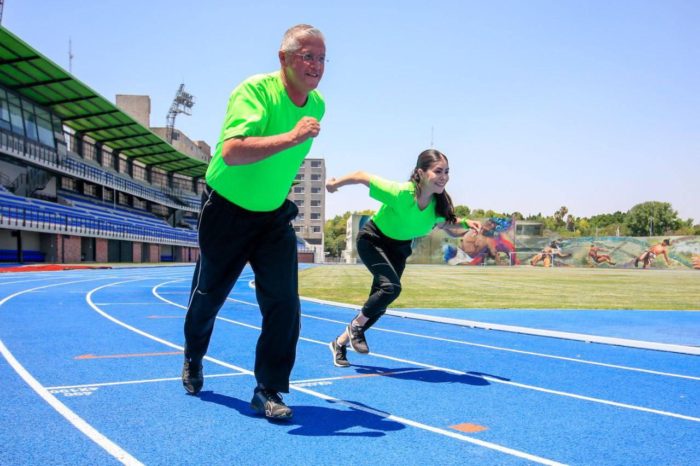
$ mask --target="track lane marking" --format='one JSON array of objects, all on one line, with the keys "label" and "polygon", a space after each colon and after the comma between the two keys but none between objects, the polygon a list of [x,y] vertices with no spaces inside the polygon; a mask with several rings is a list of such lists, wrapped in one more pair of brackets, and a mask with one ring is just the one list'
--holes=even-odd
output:
[{"label": "track lane marking", "polygon": [[[36,380],[13,355],[0,339],[0,352],[22,379],[43,399],[54,409],[81,432],[116,459],[126,465],[135,466],[143,464],[118,445],[102,434],[60,401]],[[82,280],[56,283],[17,292],[0,300],[0,306],[17,296],[45,288],[89,281],[101,280],[103,278],[93,278]]]},{"label": "track lane marking", "polygon": [[[454,432],[432,426],[377,410],[372,408],[329,396],[303,387],[295,386],[290,386],[290,388],[308,395],[382,417],[410,426],[484,447],[496,451],[542,464],[556,466],[563,464],[549,459],[506,447],[493,443],[480,440]],[[112,322],[145,337],[179,350],[184,351],[183,347],[146,332],[119,320],[105,312],[94,304],[92,298],[93,294],[105,288],[136,280],[128,280],[104,285],[93,289],[86,296],[86,301],[94,311]],[[206,355],[204,359],[210,362],[254,376],[252,371]],[[152,292],[157,298],[170,303],[176,307],[187,309],[182,305],[171,301],[158,294],[158,288],[172,282],[162,283],[152,288]],[[239,323],[237,324],[258,330],[260,328],[248,324]],[[326,343],[317,342],[325,345]]]},{"label": "track lane marking", "polygon": [[[692,416],[635,405],[624,403],[557,390],[525,384],[509,381],[481,374],[475,374],[448,368],[422,363],[417,361],[398,358],[387,355],[372,352],[370,355],[381,358],[441,371],[453,374],[479,378],[492,382],[509,385],[520,388],[572,398],[596,403],[649,413],[686,420],[694,422],[700,422],[700,418]],[[220,317],[216,317],[218,319],[242,326],[259,330],[259,327],[254,326],[237,321]],[[326,346],[328,343],[300,336],[300,340],[320,344]],[[256,306],[258,305],[247,302],[236,300],[238,302]],[[331,319],[317,318],[320,320],[329,320]],[[425,336],[426,338],[441,339]],[[390,331],[396,333],[402,333],[404,332]]]},{"label": "track lane marking", "polygon": [[[391,333],[420,338],[463,345],[514,353],[578,363],[631,371],[671,377],[700,381],[700,377],[645,369],[628,366],[618,365],[568,357],[508,348],[470,342],[465,341],[401,331],[394,330],[373,326],[372,329],[387,333]],[[303,317],[346,325],[347,322],[301,313]]]},{"label": "track lane marking", "polygon": [[127,353],[123,354],[103,355],[99,355],[87,354],[76,356],[72,359],[79,360],[108,359],[114,359],[144,357],[167,356],[182,354],[181,352],[177,351],[175,352],[162,352],[140,353]]},{"label": "track lane marking", "polygon": [[[151,379],[147,379],[127,381],[94,383],[90,384],[68,385],[62,386],[44,387],[48,390],[73,389],[76,388],[104,387],[137,384],[152,383],[176,381],[181,382],[181,376],[176,377]],[[236,373],[213,374],[205,375],[204,378],[231,377],[235,376],[248,375],[240,372],[234,372]]]}]

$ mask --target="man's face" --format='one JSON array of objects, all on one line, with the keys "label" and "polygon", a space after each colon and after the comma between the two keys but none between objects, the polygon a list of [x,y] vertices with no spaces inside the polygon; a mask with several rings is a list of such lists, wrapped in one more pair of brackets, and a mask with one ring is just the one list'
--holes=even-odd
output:
[{"label": "man's face", "polygon": [[325,66],[325,55],[326,51],[324,42],[321,39],[313,37],[307,37],[300,41],[301,47],[297,51],[284,54],[284,62],[283,66],[285,74],[290,85],[297,91],[308,93],[315,89],[318,85],[323,75]]}]

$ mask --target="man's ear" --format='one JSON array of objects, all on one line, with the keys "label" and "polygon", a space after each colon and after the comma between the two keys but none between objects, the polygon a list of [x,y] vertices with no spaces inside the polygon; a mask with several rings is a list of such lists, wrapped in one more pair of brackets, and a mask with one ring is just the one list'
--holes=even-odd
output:
[{"label": "man's ear", "polygon": [[280,64],[283,68],[286,64],[287,56],[286,52],[282,51],[279,51],[278,54]]}]

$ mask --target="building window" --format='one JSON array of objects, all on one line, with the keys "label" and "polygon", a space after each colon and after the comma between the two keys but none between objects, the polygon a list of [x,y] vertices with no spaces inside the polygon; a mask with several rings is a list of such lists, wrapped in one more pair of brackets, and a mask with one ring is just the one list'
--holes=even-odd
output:
[{"label": "building window", "polygon": [[298,174],[295,176],[295,180],[304,180],[304,174]]},{"label": "building window", "polygon": [[321,179],[321,175],[319,174],[312,174],[311,176],[311,180],[314,181],[322,180]]},{"label": "building window", "polygon": [[317,194],[321,193],[321,188],[319,187],[312,187],[311,190],[311,194]]},{"label": "building window", "polygon": [[319,226],[313,226],[312,229],[313,233],[320,233],[321,231],[321,227]]},{"label": "building window", "polygon": [[298,199],[293,201],[298,207],[303,207],[304,205],[304,201],[302,200],[298,200]]},{"label": "building window", "polygon": [[312,160],[311,163],[311,167],[314,168],[321,167],[322,162],[318,160]]},{"label": "building window", "polygon": [[302,186],[296,186],[293,188],[293,192],[297,194],[303,194],[304,192],[304,187]]},{"label": "building window", "polygon": [[320,213],[311,213],[311,217],[310,215],[311,220],[319,220],[320,218]]},{"label": "building window", "polygon": [[310,203],[311,207],[320,207],[321,203],[321,201],[319,200],[311,200]]}]

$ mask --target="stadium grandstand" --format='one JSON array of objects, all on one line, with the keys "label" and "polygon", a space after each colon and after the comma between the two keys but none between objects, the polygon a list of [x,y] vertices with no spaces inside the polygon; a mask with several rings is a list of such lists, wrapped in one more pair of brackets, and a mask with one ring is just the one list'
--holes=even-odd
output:
[{"label": "stadium grandstand", "polygon": [[[196,225],[207,162],[182,152],[157,133],[100,95],[0,25],[0,262],[102,263],[127,262],[145,263],[166,262],[194,262],[198,256]],[[300,260],[309,261],[310,250],[304,240],[299,239]]]}]

